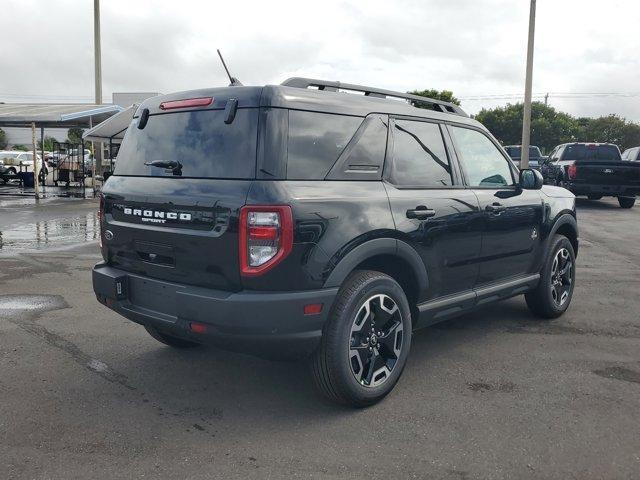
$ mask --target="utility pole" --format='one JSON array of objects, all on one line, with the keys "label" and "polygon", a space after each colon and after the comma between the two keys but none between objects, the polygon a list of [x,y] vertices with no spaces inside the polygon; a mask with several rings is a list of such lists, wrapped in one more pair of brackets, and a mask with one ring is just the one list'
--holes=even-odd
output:
[{"label": "utility pole", "polygon": [[546,93],[545,96],[545,106],[548,106],[548,103],[549,93]]},{"label": "utility pole", "polygon": [[94,52],[95,74],[95,104],[102,105],[102,86],[101,63],[101,50],[100,27],[100,9],[99,0],[94,0]]},{"label": "utility pole", "polygon": [[528,36],[527,59],[526,69],[525,92],[523,120],[522,140],[521,145],[521,160],[520,165],[521,169],[529,168],[529,154],[530,136],[531,114],[532,80],[534,46],[535,24],[536,0],[531,0],[530,5],[529,27]]},{"label": "utility pole", "polygon": [[[95,83],[95,104],[102,105],[102,79],[101,56],[100,12],[100,4],[99,0],[94,0],[94,43]],[[96,174],[102,175],[102,166],[103,148],[101,142],[96,143],[92,141],[93,161],[92,171],[93,169],[92,184],[95,195],[96,179]],[[84,141],[81,149],[84,150]]]}]

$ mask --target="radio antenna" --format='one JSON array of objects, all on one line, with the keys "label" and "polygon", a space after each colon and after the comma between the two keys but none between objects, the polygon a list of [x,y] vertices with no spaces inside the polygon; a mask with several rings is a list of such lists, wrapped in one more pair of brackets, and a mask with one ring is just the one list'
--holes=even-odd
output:
[{"label": "radio antenna", "polygon": [[223,57],[219,49],[217,49],[217,52],[224,68],[230,81],[230,85],[228,86],[243,86],[243,84],[236,78],[231,75]]}]

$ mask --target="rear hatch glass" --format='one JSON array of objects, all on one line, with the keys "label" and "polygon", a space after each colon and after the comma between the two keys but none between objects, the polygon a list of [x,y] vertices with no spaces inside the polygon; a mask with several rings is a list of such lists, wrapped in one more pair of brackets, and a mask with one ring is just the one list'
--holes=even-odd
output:
[{"label": "rear hatch glass", "polygon": [[[105,183],[103,190],[105,211],[104,228],[112,231],[112,239],[103,243],[103,255],[117,268],[147,277],[166,281],[231,291],[241,289],[239,268],[237,219],[240,208],[245,204],[248,190],[255,176],[259,108],[239,108],[233,121],[226,125],[224,110],[202,110],[150,115],[146,127],[138,129],[138,118],[134,118],[120,148],[114,173]],[[173,168],[144,165],[152,161],[179,162],[182,166],[178,175]],[[153,303],[144,302],[155,297],[130,297],[131,302],[141,308],[154,309]],[[176,298],[168,297],[169,304],[175,303]]]},{"label": "rear hatch glass", "polygon": [[144,129],[137,128],[138,118],[134,118],[119,150],[114,174],[129,176],[176,176],[174,170],[145,165],[154,161],[177,162],[181,164],[181,177],[201,178],[252,179],[255,175],[258,112],[257,108],[239,109],[232,123],[226,125],[224,110],[203,110],[151,115]]},{"label": "rear hatch glass", "polygon": [[568,145],[565,149],[562,155],[562,160],[591,161],[621,161],[621,156],[617,147],[613,145],[590,145],[578,144],[576,145]]}]

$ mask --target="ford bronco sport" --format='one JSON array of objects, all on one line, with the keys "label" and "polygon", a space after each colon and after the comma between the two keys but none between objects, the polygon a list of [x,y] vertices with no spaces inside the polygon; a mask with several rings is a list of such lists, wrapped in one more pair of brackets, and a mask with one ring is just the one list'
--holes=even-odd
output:
[{"label": "ford bronco sport", "polygon": [[[93,286],[99,302],[144,327],[154,339],[180,349],[207,343],[258,355],[308,357],[317,389],[332,400],[355,406],[371,405],[389,393],[401,375],[409,353],[413,331],[494,301],[523,294],[532,313],[542,318],[556,318],[569,307],[574,287],[578,236],[574,196],[563,188],[542,185],[541,173],[530,169],[519,171],[489,132],[455,105],[397,92],[296,77],[276,86],[215,88],[154,97],[140,105],[121,146],[114,174],[105,182],[100,209],[102,262],[93,269]],[[408,101],[424,103],[427,109],[413,107]]]}]

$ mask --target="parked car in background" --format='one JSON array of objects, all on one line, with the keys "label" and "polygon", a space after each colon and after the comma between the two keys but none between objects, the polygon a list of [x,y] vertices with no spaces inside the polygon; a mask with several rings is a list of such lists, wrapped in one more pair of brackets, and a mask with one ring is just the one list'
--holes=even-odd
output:
[{"label": "parked car in background", "polygon": [[631,208],[635,202],[636,195],[640,193],[640,163],[623,161],[617,145],[606,143],[568,143],[556,147],[549,156],[548,161],[544,162],[541,171],[546,183],[561,186],[569,190],[576,195],[586,196],[592,200],[598,200],[605,196],[617,197],[621,208]]},{"label": "parked car in background", "polygon": [[625,161],[640,161],[640,147],[633,147],[633,148],[626,149],[622,155],[622,160]]},{"label": "parked car in background", "polygon": [[[23,171],[32,171],[33,167],[33,154],[32,152],[4,150],[6,151],[0,151],[0,159],[11,174],[15,174],[21,171],[21,166]],[[37,154],[37,159],[41,162],[41,157]]]},{"label": "parked car in background", "polygon": [[[539,169],[539,167],[542,163],[547,157],[543,156],[541,150],[536,146],[529,146],[529,168]],[[504,146],[505,150],[519,169],[520,165],[522,149],[520,145],[512,145],[508,146]]]}]

